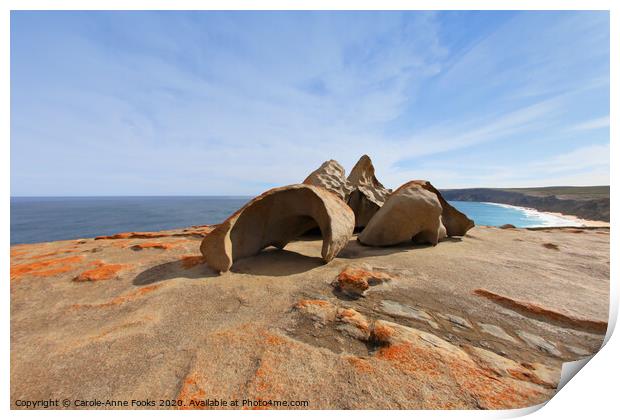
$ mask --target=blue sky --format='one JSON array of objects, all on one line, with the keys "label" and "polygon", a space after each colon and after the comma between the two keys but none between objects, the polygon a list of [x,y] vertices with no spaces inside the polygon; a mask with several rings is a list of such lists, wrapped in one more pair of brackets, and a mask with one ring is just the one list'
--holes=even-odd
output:
[{"label": "blue sky", "polygon": [[379,179],[392,189],[411,179],[428,179],[440,188],[609,184],[609,14],[603,12],[56,12],[11,12],[11,195],[254,195],[274,186],[297,183],[328,158],[340,161],[348,171],[364,152],[373,158]]}]

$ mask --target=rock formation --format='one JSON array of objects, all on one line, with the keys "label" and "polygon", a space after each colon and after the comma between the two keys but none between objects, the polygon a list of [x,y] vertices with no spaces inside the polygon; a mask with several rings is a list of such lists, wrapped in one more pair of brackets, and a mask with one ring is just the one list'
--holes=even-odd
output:
[{"label": "rock formation", "polygon": [[412,240],[417,243],[428,243],[436,245],[440,239],[446,236],[446,230],[442,223],[442,207],[437,196],[420,185],[409,182],[390,195],[386,203],[381,207],[358,237],[362,244],[373,246],[385,246],[394,245]]},{"label": "rock formation", "polygon": [[321,166],[310,174],[302,183],[322,187],[338,195],[342,200],[346,202],[353,188],[345,176],[345,170],[336,160],[329,160],[324,162]]},{"label": "rock formation", "polygon": [[407,188],[412,185],[418,185],[426,190],[435,194],[440,202],[442,209],[442,222],[446,230],[447,236],[464,236],[468,230],[474,227],[474,222],[461,212],[448,203],[442,196],[440,192],[428,181],[422,180],[414,180],[402,185],[397,191],[403,188]]},{"label": "rock formation", "polygon": [[353,189],[347,200],[348,204],[354,211],[356,220],[355,224],[356,228],[361,228],[367,225],[370,220],[383,204],[390,193],[377,179],[375,175],[375,170],[371,160],[367,155],[363,155],[353,168],[347,179]]},{"label": "rock formation", "polygon": [[[307,407],[262,406],[258,408],[357,409],[444,409],[519,408],[545,402],[554,394],[562,363],[587,357],[600,349],[609,315],[609,228],[582,229],[568,228],[512,231],[478,225],[461,241],[423,249],[401,247],[391,253],[351,241],[332,263],[319,266],[307,256],[319,256],[324,242],[320,238],[291,242],[284,252],[266,252],[235,264],[235,270],[218,281],[198,250],[203,237],[193,228],[135,234],[112,235],[104,240],[89,238],[12,246],[10,252],[11,398],[13,409],[27,409],[14,401],[43,401],[63,396],[87,396],[89,401],[162,399],[180,401],[180,409],[221,408],[203,405],[205,400],[310,401]],[[330,282],[336,278],[343,291],[358,292],[368,286],[364,296],[357,299],[336,290]],[[544,250],[541,243],[559,243],[559,251]]]},{"label": "rock formation", "polygon": [[296,184],[272,189],[253,199],[218,226],[203,239],[200,249],[208,266],[220,272],[228,271],[235,260],[256,254],[268,246],[274,246],[281,249],[292,240],[316,226],[320,228],[323,238],[322,257],[325,262],[331,261],[347,244],[353,232],[354,226],[354,215],[350,208],[333,194],[322,188],[304,184]]}]

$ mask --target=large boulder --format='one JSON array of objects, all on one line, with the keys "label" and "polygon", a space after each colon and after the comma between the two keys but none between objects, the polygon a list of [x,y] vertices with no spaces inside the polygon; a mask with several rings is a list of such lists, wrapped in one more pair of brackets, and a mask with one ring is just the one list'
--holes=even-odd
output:
[{"label": "large boulder", "polygon": [[414,180],[402,185],[399,189],[403,188],[407,188],[412,185],[418,185],[437,196],[442,208],[442,222],[446,229],[447,236],[464,236],[468,230],[475,226],[474,221],[470,219],[463,213],[458,210],[451,205],[443,198],[441,194],[429,181],[423,180]]},{"label": "large boulder", "polygon": [[358,238],[362,244],[373,246],[389,246],[411,241],[418,243],[429,243],[435,245],[446,236],[446,231],[441,221],[442,209],[440,202],[436,195],[419,185],[413,183],[399,189],[390,195],[385,204],[380,208],[361,233]]},{"label": "large boulder", "polygon": [[390,193],[377,179],[375,175],[375,169],[370,158],[366,155],[363,155],[353,168],[347,179],[353,189],[348,198],[348,204],[354,211],[356,220],[355,224],[356,228],[361,228],[367,225],[370,220],[385,202]]},{"label": "large boulder", "polygon": [[345,169],[335,160],[329,160],[324,162],[321,166],[310,174],[303,182],[305,184],[313,185],[325,188],[330,191],[339,196],[342,200],[346,202],[353,188],[345,176]]},{"label": "large boulder", "polygon": [[354,215],[351,209],[339,198],[323,188],[304,184],[296,184],[272,189],[253,199],[218,226],[203,239],[200,249],[208,266],[220,272],[228,271],[235,260],[254,255],[270,245],[281,249],[292,240],[309,230],[318,226],[323,238],[322,257],[325,262],[331,261],[347,244],[353,232],[354,226]]}]

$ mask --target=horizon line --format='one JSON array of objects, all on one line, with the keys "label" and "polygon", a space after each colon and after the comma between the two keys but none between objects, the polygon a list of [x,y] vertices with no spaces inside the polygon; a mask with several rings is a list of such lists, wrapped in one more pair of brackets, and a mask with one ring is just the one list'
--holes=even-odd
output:
[{"label": "horizon line", "polygon": [[[243,195],[205,194],[203,195],[199,194],[193,195],[181,194],[177,195],[173,194],[167,195],[146,195],[142,194],[104,195],[10,195],[10,198],[106,198],[135,197],[151,198],[166,197],[225,197],[229,198],[232,197],[245,198],[260,195],[261,193],[250,195]],[[448,188],[437,188],[441,191],[456,190],[490,189],[502,190],[517,189],[528,189],[563,188],[584,188],[605,187],[610,188],[610,184],[601,184],[597,185],[588,185],[584,186],[566,185],[560,185],[536,187],[470,187]]]}]

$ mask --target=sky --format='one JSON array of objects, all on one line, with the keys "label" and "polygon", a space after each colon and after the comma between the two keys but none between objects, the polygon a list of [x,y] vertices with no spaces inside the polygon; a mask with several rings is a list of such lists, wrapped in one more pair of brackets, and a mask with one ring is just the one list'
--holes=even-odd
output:
[{"label": "sky", "polygon": [[325,160],[336,159],[349,171],[362,154],[370,155],[379,180],[390,189],[412,179],[428,179],[438,188],[609,185],[609,12],[456,11],[440,12],[116,12],[12,11],[11,16],[11,196],[188,195],[254,195],[276,186],[299,183]]}]

